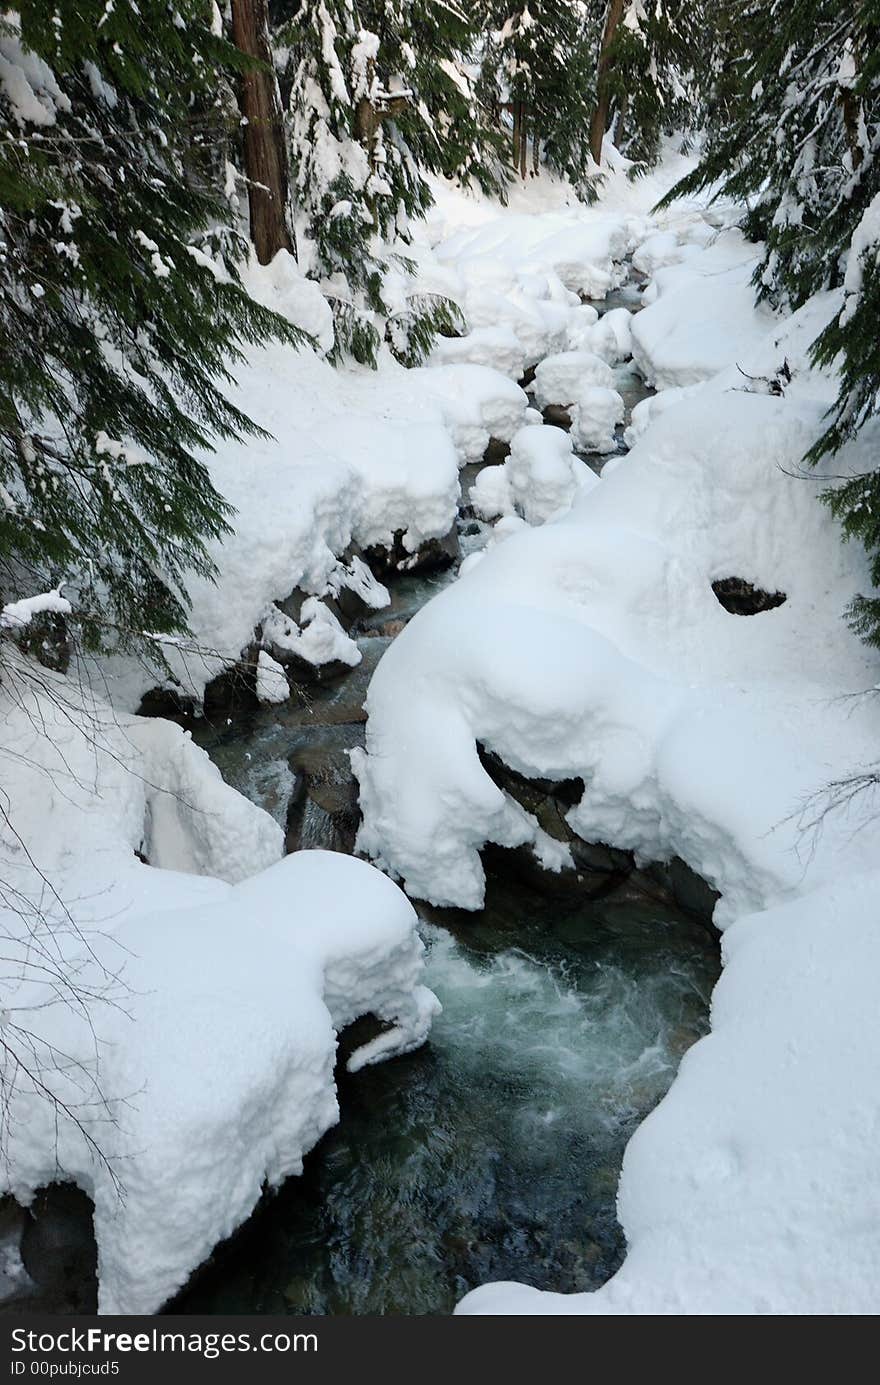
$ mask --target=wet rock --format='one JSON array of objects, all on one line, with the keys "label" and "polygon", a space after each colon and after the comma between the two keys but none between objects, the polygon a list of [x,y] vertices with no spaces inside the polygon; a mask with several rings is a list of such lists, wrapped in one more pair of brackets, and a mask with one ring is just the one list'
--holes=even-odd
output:
[{"label": "wet rock", "polygon": [[363,637],[368,638],[395,638],[406,626],[409,622],[407,618],[390,617],[386,620],[378,623],[363,632]]},{"label": "wet rock", "polygon": [[64,674],[68,671],[73,651],[73,643],[65,616],[58,612],[44,611],[32,616],[26,627],[16,637],[16,641],[23,652],[36,659],[43,667]]},{"label": "wet rock", "polygon": [[668,907],[676,906],[715,932],[711,919],[719,894],[680,859],[639,867],[632,852],[600,842],[586,842],[569,825],[565,814],[582,799],[585,789],[583,778],[574,778],[558,781],[524,776],[507,766],[497,755],[478,743],[479,760],[492,780],[537,820],[541,828],[553,839],[568,844],[573,866],[556,872],[544,869],[530,847],[510,849],[487,845],[482,854],[487,870],[511,874],[547,897],[601,899],[613,894],[619,902],[647,900]]},{"label": "wet rock", "polygon": [[[257,707],[256,684],[258,645],[254,644],[246,649],[239,660],[219,674],[206,685],[202,706],[206,718],[225,718]],[[138,710],[138,715],[165,718],[188,728],[194,724],[199,710],[197,702],[171,686],[157,686],[143,695]]]},{"label": "wet rock", "polygon": [[712,590],[722,607],[732,614],[744,616],[753,615],[779,606],[787,600],[787,594],[779,591],[769,592],[756,587],[745,579],[738,577],[729,577],[712,581]]},{"label": "wet rock", "polygon": [[299,748],[290,758],[290,767],[295,776],[295,786],[288,811],[285,848],[287,852],[308,848],[319,848],[352,854],[359,825],[358,786],[351,769],[350,760],[346,749],[318,744]]},{"label": "wet rock", "polygon": [[536,374],[536,365],[531,365],[526,370],[518,382],[521,389],[526,389],[534,382]]},{"label": "wet rock", "polygon": [[185,696],[174,688],[157,686],[145,693],[137,710],[138,715],[148,717],[159,717],[174,721],[183,726],[189,727],[195,719],[197,708],[194,700]]},{"label": "wet rock", "polygon": [[382,580],[395,574],[438,571],[452,567],[461,557],[457,527],[453,526],[447,535],[440,539],[434,538],[427,540],[413,553],[408,552],[403,544],[403,531],[397,531],[391,549],[379,546],[367,549],[365,557],[374,573]]},{"label": "wet rock", "polygon": [[71,1184],[51,1184],[38,1192],[31,1206],[21,1241],[21,1256],[25,1269],[40,1291],[43,1299],[56,1305],[53,1311],[95,1314],[97,1305],[97,1250],[93,1229],[93,1204],[86,1194]]},{"label": "wet rock", "polygon": [[710,925],[715,906],[721,896],[706,880],[690,868],[684,860],[675,856],[668,862],[655,865],[650,868],[651,873],[667,887],[677,905],[695,918]]},{"label": "wet rock", "polygon": [[491,436],[482,458],[482,465],[501,465],[510,454],[511,447],[510,443]]},{"label": "wet rock", "polygon": [[572,426],[572,417],[568,407],[556,404],[547,404],[542,411],[543,418],[545,423],[569,431]]},{"label": "wet rock", "polygon": [[258,701],[256,693],[258,645],[254,642],[243,653],[239,660],[221,673],[206,686],[203,699],[205,717],[231,716],[243,710],[258,707]]},{"label": "wet rock", "polygon": [[478,742],[477,749],[481,764],[491,779],[530,812],[536,813],[545,799],[551,797],[564,808],[570,808],[580,801],[584,792],[584,782],[580,777],[557,781],[541,778],[529,778],[508,767],[501,758]]}]

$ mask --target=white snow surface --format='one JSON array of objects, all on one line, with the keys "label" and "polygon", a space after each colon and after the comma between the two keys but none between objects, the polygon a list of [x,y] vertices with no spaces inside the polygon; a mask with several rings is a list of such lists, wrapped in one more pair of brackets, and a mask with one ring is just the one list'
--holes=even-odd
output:
[{"label": "white snow surface", "polygon": [[[811,368],[807,348],[841,303],[841,293],[821,294],[787,320],[755,307],[750,279],[756,252],[720,215],[699,225],[690,212],[674,228],[676,245],[648,226],[641,263],[656,274],[629,326],[636,365],[662,392],[637,408],[628,435],[633,450],[606,463],[599,483],[576,494],[570,508],[528,525],[526,495],[512,503],[506,466],[481,472],[473,496],[503,513],[498,538],[414,618],[385,654],[369,686],[366,750],[354,754],[364,818],[358,844],[417,897],[476,910],[483,900],[482,844],[529,845],[545,860],[547,843],[534,819],[489,779],[477,755],[479,743],[525,776],[584,779],[585,793],[567,817],[581,837],[632,849],[641,862],[680,856],[722,894],[714,918],[724,933],[725,971],[713,1001],[712,1033],[687,1054],[675,1084],[629,1145],[620,1185],[619,1210],[629,1249],[623,1269],[599,1292],[566,1297],[515,1285],[489,1285],[470,1294],[459,1311],[470,1313],[854,1313],[874,1311],[880,1248],[876,1143],[880,1119],[880,1031],[872,989],[877,960],[880,823],[873,791],[837,798],[829,785],[874,765],[880,729],[878,654],[860,643],[841,617],[853,594],[872,590],[864,551],[846,542],[819,493],[842,476],[874,466],[880,427],[871,423],[841,454],[812,471],[802,464],[836,389],[832,378]],[[717,601],[711,583],[729,576],[786,596],[783,604],[749,617],[732,614]],[[611,321],[607,351],[624,350],[624,327]]]},{"label": "white snow surface", "polygon": [[484,520],[519,514],[530,525],[542,524],[556,514],[568,509],[579,492],[598,484],[597,476],[573,452],[570,436],[562,429],[550,426],[527,426],[514,435],[509,456],[502,465],[484,467],[479,473],[469,495],[475,511]]},{"label": "white snow surface", "polygon": [[[333,1074],[337,1030],[370,1011],[390,1024],[380,1043],[354,1056],[353,1066],[411,1049],[425,1039],[437,1003],[421,984],[422,951],[411,906],[393,883],[363,861],[333,853],[303,852],[281,859],[282,832],[270,817],[224,784],[218,770],[178,727],[164,721],[119,716],[61,676],[40,671],[39,688],[30,665],[9,653],[4,662],[0,733],[5,789],[15,806],[15,821],[0,833],[4,905],[0,919],[7,965],[2,998],[6,1119],[2,1184],[24,1204],[43,1183],[72,1179],[94,1199],[101,1313],[155,1313],[218,1243],[249,1215],[263,1190],[300,1170],[303,1156],[338,1117]],[[26,1066],[15,1069],[10,1046]]]},{"label": "white snow surface", "polygon": [[[484,774],[478,741],[526,776],[585,779],[586,791],[568,818],[580,836],[633,849],[640,861],[680,856],[720,891],[725,969],[713,1001],[712,1033],[690,1051],[670,1092],[629,1145],[618,1200],[630,1253],[620,1272],[599,1292],[565,1297],[514,1285],[485,1286],[460,1311],[499,1313],[868,1312],[880,1256],[877,1231],[878,1029],[875,1000],[878,835],[870,792],[824,814],[823,785],[873,764],[880,729],[878,656],[851,635],[840,614],[871,583],[862,549],[845,543],[818,492],[838,476],[874,465],[880,430],[873,424],[831,464],[804,475],[800,459],[818,433],[835,385],[808,365],[807,348],[843,298],[822,294],[787,321],[755,308],[750,281],[756,253],[730,225],[732,209],[687,203],[653,217],[649,209],[688,162],[669,153],[661,170],[631,184],[615,157],[598,205],[586,209],[553,178],[513,187],[508,209],[437,181],[437,205],[410,248],[422,289],[450,294],[466,314],[466,335],[440,343],[424,369],[407,372],[385,355],[377,372],[325,363],[333,329],[325,301],[287,255],[248,271],[249,290],[312,332],[319,350],[273,346],[248,352],[233,396],[273,437],[221,444],[205,463],[236,512],[234,534],[215,547],[219,582],[191,581],[193,650],[169,650],[179,684],[197,697],[297,586],[311,597],[289,638],[320,660],[358,652],[320,600],[351,584],[376,609],[388,596],[351,549],[402,540],[409,553],[453,525],[461,466],[480,459],[490,436],[511,443],[508,461],[480,472],[471,494],[480,514],[500,516],[488,542],[390,644],[370,684],[366,750],[353,753],[365,816],[359,845],[414,895],[474,909],[483,899],[482,844],[530,845],[548,870],[566,869],[567,851]],[[5,879],[33,909],[4,912],[5,946],[22,959],[52,932],[77,986],[96,992],[86,1009],[47,1000],[53,982],[23,968],[1,1001],[8,1037],[21,1022],[73,1060],[50,1078],[71,1113],[59,1121],[21,1073],[13,1097],[6,1185],[23,1201],[61,1169],[95,1198],[102,1312],[154,1312],[253,1207],[264,1183],[279,1183],[338,1116],[332,1074],[337,1029],[371,1011],[389,1026],[351,1058],[352,1069],[422,1043],[437,1003],[424,988],[413,911],[397,886],[363,861],[312,851],[281,859],[281,828],[233,791],[178,727],[128,716],[150,681],[132,661],[114,660],[99,671],[116,711],[62,679],[8,653],[0,694],[0,741],[15,826],[0,833]],[[516,381],[526,367],[575,352],[589,357],[599,378],[576,377],[571,436],[542,425]],[[597,481],[571,449],[610,446],[621,400],[601,371],[630,353],[660,393],[634,410],[628,455],[609,459]],[[724,611],[710,584],[731,575],[787,596],[783,605],[748,618]],[[591,301],[623,281],[626,255],[649,280],[638,315],[617,307],[599,319]],[[22,118],[46,122],[61,98],[37,72],[21,97]],[[281,645],[260,651],[263,695],[279,688]],[[83,1130],[119,1169],[125,1200]]]}]

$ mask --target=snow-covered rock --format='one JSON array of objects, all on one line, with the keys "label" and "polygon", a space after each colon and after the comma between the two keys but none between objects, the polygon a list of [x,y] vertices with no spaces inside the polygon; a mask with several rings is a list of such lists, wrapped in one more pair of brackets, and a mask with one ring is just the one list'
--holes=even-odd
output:
[{"label": "snow-covered rock", "polygon": [[611,387],[614,379],[610,366],[599,356],[592,352],[579,350],[559,353],[544,358],[537,367],[532,391],[537,405],[542,408],[552,404],[566,406],[573,404],[585,386]]},{"label": "snow-covered rock", "polygon": [[590,332],[588,348],[612,366],[627,359],[633,354],[632,328],[634,316],[627,308],[614,308],[603,315]]},{"label": "snow-covered rock", "polygon": [[571,412],[572,423],[571,440],[577,450],[583,452],[611,453],[616,449],[614,430],[624,419],[624,405],[622,397],[615,389],[598,385],[585,385],[579,390]]},{"label": "snow-covered rock", "polygon": [[519,514],[529,525],[542,524],[555,515],[568,509],[576,495],[598,484],[596,476],[573,452],[570,437],[564,430],[549,426],[536,427],[528,426],[514,434],[509,457],[502,465],[483,468],[469,494],[475,511],[483,519]]},{"label": "snow-covered rock", "polygon": [[264,1189],[301,1170],[303,1156],[338,1117],[333,1075],[337,1031],[361,1014],[374,1013],[389,1027],[354,1057],[352,1067],[408,1050],[424,1041],[437,1002],[421,985],[422,953],[413,911],[397,887],[367,864],[335,853],[307,852],[280,859],[283,833],[271,818],[225,785],[215,767],[177,726],[120,716],[67,680],[7,656],[4,665],[0,742],[16,821],[0,832],[5,899],[1,921],[7,965],[2,995],[5,1150],[1,1186],[25,1204],[39,1186],[60,1179],[76,1182],[94,1199],[100,1312],[154,1313],[217,1244],[249,1215]]}]

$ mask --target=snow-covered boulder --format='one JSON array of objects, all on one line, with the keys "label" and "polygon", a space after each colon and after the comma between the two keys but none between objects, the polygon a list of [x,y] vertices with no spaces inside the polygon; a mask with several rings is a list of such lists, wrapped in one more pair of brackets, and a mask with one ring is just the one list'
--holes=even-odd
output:
[{"label": "snow-covered boulder", "polygon": [[610,365],[614,365],[629,358],[633,353],[632,327],[634,316],[627,308],[615,308],[604,314],[590,332],[588,347]]},{"label": "snow-covered boulder", "polygon": [[365,863],[336,853],[304,852],[281,859],[282,832],[269,816],[227,787],[205,754],[171,723],[119,717],[70,681],[7,658],[4,665],[0,742],[13,812],[0,833],[6,891],[1,923],[8,962],[3,985],[5,1137],[2,1189],[26,1204],[39,1186],[58,1180],[74,1181],[93,1199],[101,1313],[153,1313],[178,1289],[203,1259],[249,1215],[264,1189],[301,1170],[303,1157],[338,1116],[333,1074],[338,1030],[366,1012],[380,1017],[387,1029],[353,1056],[352,1068],[407,1050],[424,1041],[437,1002],[421,985],[422,950],[412,909],[396,886]]},{"label": "snow-covered boulder", "polygon": [[516,433],[512,441],[510,455],[502,465],[483,468],[469,494],[475,511],[484,520],[519,514],[529,524],[543,524],[554,515],[568,509],[577,494],[598,484],[598,477],[573,453],[570,437],[564,430],[550,426],[534,427],[527,426]]},{"label": "snow-covered boulder", "polygon": [[488,366],[473,364],[449,364],[410,370],[408,374],[410,390],[438,404],[458,452],[460,465],[481,460],[491,437],[507,442],[524,421],[524,415],[529,402],[526,394],[515,382]]},{"label": "snow-covered boulder", "polygon": [[590,351],[568,351],[547,357],[537,365],[532,391],[536,403],[540,409],[550,405],[570,406],[578,399],[581,389],[587,386],[611,387],[614,379],[612,370],[601,357]]},{"label": "snow-covered boulder", "polygon": [[614,429],[624,420],[624,403],[622,397],[615,389],[596,385],[588,385],[580,388],[571,411],[572,422],[571,439],[574,446],[579,452],[596,452],[602,454],[613,452],[616,447]]}]

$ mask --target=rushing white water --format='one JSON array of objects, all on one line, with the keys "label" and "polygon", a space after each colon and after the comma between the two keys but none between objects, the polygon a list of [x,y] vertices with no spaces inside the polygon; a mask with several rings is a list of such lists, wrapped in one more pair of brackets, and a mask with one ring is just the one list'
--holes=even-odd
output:
[{"label": "rushing white water", "polygon": [[705,1030],[708,994],[717,970],[717,951],[705,931],[667,912],[636,905],[550,907],[525,898],[520,889],[491,884],[486,911],[453,934],[425,924],[428,981],[444,1005],[428,1046],[417,1054],[349,1077],[340,1072],[341,1122],[310,1157],[303,1178],[291,1180],[171,1311],[353,1313],[433,1313],[449,1311],[467,1288],[490,1279],[515,1278],[561,1289],[593,1288],[615,1270],[622,1253],[622,1237],[615,1218],[615,1191],[622,1152],[630,1133],[668,1087],[683,1050]]}]

